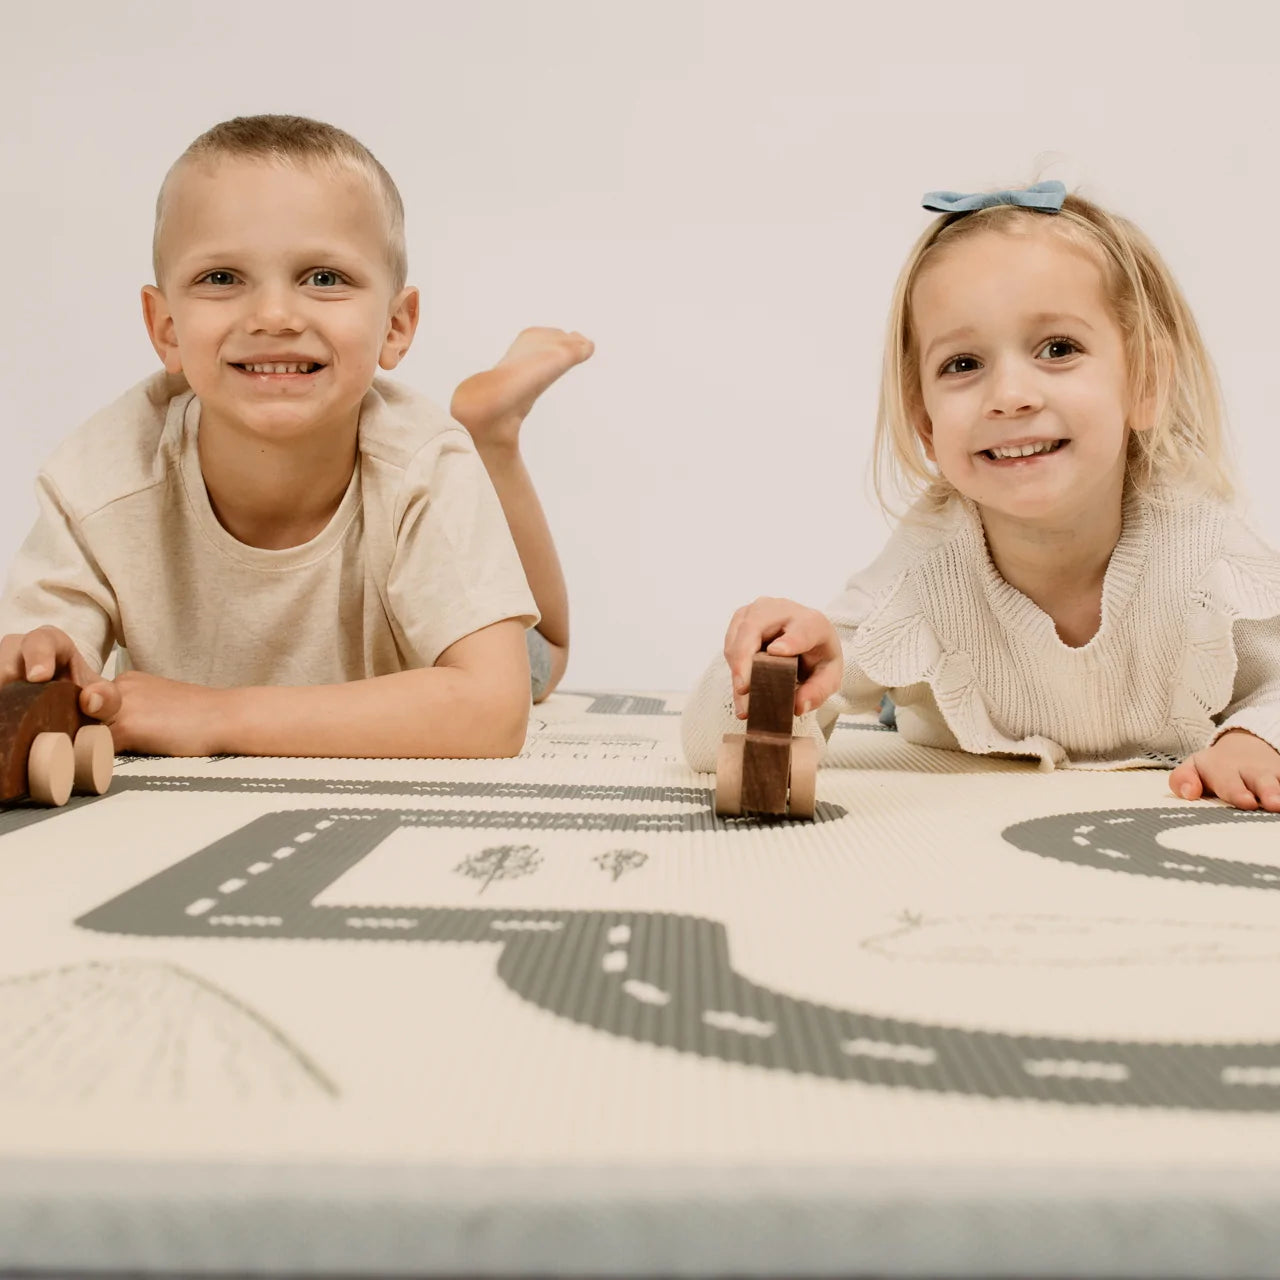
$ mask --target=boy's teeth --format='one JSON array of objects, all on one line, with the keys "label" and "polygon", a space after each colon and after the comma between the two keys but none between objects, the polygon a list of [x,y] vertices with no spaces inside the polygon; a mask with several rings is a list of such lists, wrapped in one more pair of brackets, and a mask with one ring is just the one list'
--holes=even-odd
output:
[{"label": "boy's teeth", "polygon": [[1058,442],[1054,441],[1045,441],[1034,444],[1030,444],[1018,447],[1004,448],[994,448],[988,451],[993,457],[998,459],[1002,458],[1021,457],[1050,451],[1055,448]]},{"label": "boy's teeth", "polygon": [[316,366],[311,363],[273,363],[271,364],[247,364],[243,367],[250,372],[272,374],[312,372]]}]

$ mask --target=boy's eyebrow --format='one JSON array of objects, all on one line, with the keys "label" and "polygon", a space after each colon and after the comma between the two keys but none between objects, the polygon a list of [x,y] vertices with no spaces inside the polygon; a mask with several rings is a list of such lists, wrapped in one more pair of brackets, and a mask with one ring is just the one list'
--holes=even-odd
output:
[{"label": "boy's eyebrow", "polygon": [[[313,265],[331,261],[356,262],[363,258],[358,250],[353,251],[350,247],[330,244],[306,246],[290,249],[290,257]],[[179,256],[176,260],[183,265],[192,267],[244,260],[253,257],[255,250],[242,246],[238,248],[199,249]]]},{"label": "boy's eyebrow", "polygon": [[[1039,312],[1026,317],[1026,323],[1037,326],[1064,322],[1094,332],[1096,328],[1082,317],[1072,313],[1060,312]],[[927,360],[935,348],[972,335],[975,331],[974,326],[964,325],[948,331],[934,339],[922,354],[922,360]]]}]

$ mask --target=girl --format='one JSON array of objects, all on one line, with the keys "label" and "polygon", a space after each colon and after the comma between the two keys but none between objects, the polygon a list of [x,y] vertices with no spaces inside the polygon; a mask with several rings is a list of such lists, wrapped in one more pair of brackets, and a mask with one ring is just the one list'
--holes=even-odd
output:
[{"label": "girl", "polygon": [[694,769],[712,770],[721,736],[745,715],[751,658],[760,649],[801,658],[796,732],[827,738],[839,713],[872,711],[888,692],[901,734],[914,742],[972,752],[1038,756],[1044,767],[1172,767],[1171,790],[1188,800],[1212,793],[1238,808],[1280,811],[1280,558],[1233,513],[1223,460],[1217,384],[1196,324],[1165,263],[1137,227],[1052,182],[1021,191],[926,196],[925,207],[943,211],[917,242],[898,280],[890,315],[876,437],[876,489],[884,504],[887,480],[916,500],[879,557],[823,613],[785,599],[759,599],[732,615],[723,650],[690,698],[682,723],[685,754]]}]

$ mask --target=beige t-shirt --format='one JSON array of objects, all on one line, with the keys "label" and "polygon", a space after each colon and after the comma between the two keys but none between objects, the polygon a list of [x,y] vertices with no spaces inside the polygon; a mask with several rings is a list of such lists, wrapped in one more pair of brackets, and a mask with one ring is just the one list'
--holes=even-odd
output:
[{"label": "beige t-shirt", "polygon": [[308,543],[277,551],[242,544],[221,526],[210,505],[198,459],[199,402],[184,380],[161,373],[134,387],[63,442],[37,477],[38,520],[16,557],[0,605],[0,635],[52,624],[69,634],[89,662],[100,668],[115,644],[121,646],[123,665],[170,678],[218,687],[336,683],[432,665],[449,644],[483,627],[511,617],[533,626],[537,611],[495,491],[467,432],[433,404],[401,385],[378,378],[361,405],[357,461],[348,489],[328,525]]}]

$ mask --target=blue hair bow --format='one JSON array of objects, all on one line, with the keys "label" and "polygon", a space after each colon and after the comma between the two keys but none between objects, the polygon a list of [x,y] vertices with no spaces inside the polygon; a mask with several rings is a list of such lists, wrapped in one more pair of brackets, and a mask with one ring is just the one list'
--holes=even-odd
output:
[{"label": "blue hair bow", "polygon": [[946,191],[927,192],[922,199],[922,208],[950,214],[964,213],[1001,205],[1012,205],[1050,213],[1060,213],[1066,193],[1065,185],[1056,179],[1035,184],[1025,189],[974,193],[970,194]]}]

